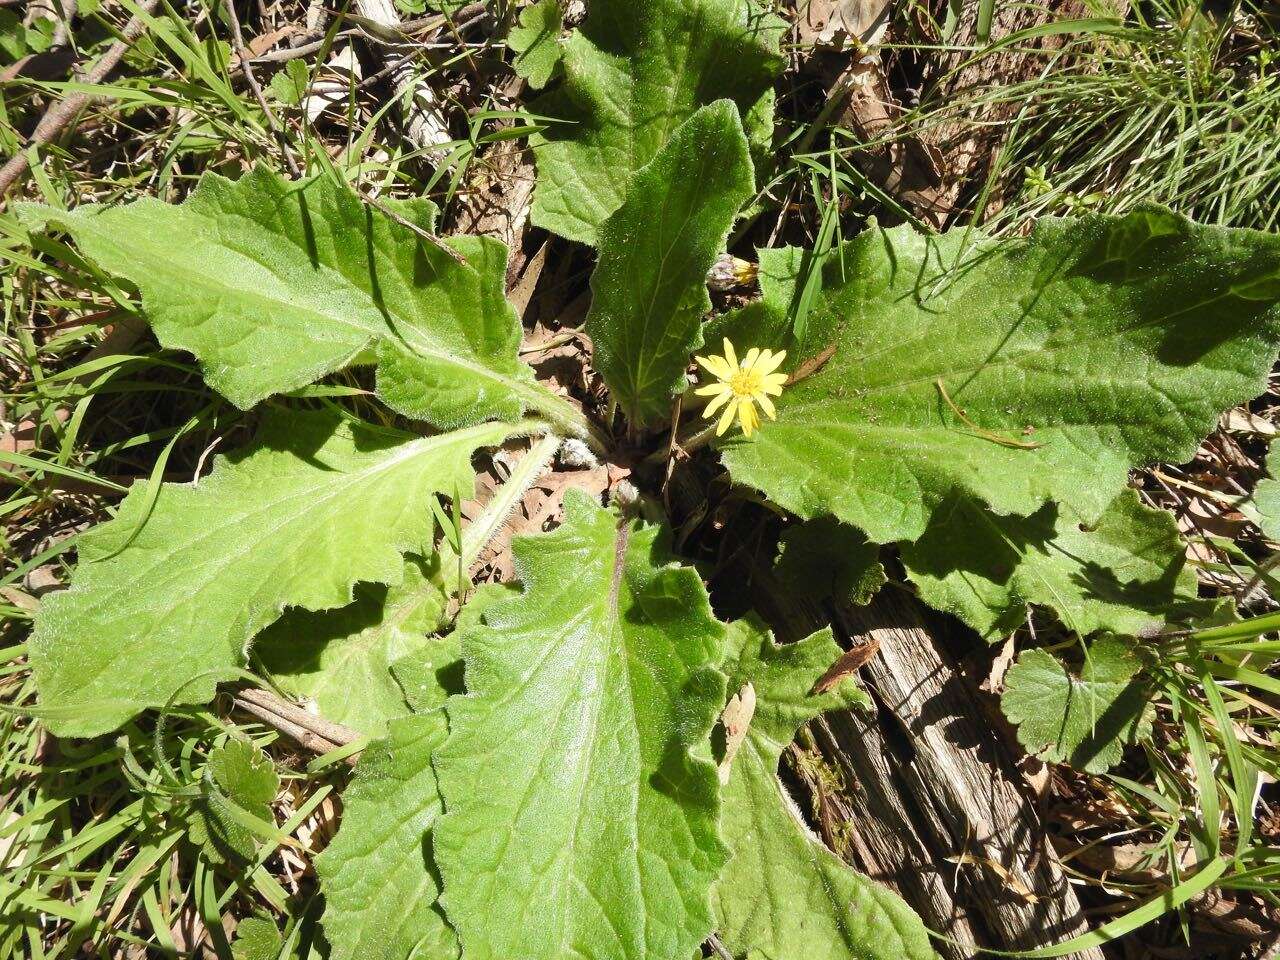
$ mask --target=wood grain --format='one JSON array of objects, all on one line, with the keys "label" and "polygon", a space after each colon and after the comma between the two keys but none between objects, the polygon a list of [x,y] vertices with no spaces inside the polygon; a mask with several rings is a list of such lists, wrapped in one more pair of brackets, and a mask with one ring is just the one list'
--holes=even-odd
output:
[{"label": "wood grain", "polygon": [[[947,960],[969,960],[978,945],[1001,949],[1026,949],[1066,940],[1090,929],[1078,901],[1044,835],[1034,802],[1024,793],[1011,751],[987,721],[980,693],[946,653],[938,625],[927,620],[917,600],[889,588],[868,608],[844,607],[835,610],[833,627],[853,644],[878,644],[878,651],[862,669],[862,677],[877,706],[874,713],[833,712],[811,726],[818,745],[854,788],[848,800],[855,866],[896,888],[930,926],[956,942],[936,944]],[[765,572],[756,572],[753,593],[781,641],[797,640],[824,624],[824,612],[787,597]],[[1071,955],[1079,960],[1104,960],[1097,949]]]}]

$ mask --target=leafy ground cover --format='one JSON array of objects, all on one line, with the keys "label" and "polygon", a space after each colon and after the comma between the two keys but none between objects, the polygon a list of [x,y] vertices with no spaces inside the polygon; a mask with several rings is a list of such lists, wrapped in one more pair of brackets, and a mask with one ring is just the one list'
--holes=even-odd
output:
[{"label": "leafy ground cover", "polygon": [[[1041,930],[1015,944],[988,928],[979,940],[1036,956],[1267,956],[1280,929],[1275,480],[1267,478],[1280,308],[1274,23],[1264,9],[1159,3],[1123,9],[756,4],[753,0],[539,3],[517,6],[2,5],[5,303],[0,468],[4,485],[0,945],[10,956],[917,958],[971,956],[898,891],[909,871],[1004,877],[1007,898],[1033,903],[1061,894],[1020,887],[1007,864],[957,843],[941,864],[904,860],[873,876],[848,810],[863,787],[839,773],[842,745],[819,751],[809,724],[839,710],[887,724],[884,706],[854,676],[882,639],[849,635],[840,612],[898,597],[947,615],[932,640],[959,658],[991,749],[1011,751],[1041,831],[1029,859],[1059,862],[1081,907],[1075,939]],[[831,626],[784,644],[780,601],[807,603]]]}]

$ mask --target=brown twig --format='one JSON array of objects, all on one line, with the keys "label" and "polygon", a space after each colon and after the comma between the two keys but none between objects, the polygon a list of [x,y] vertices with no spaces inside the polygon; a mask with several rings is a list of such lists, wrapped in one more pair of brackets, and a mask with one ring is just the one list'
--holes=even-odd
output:
[{"label": "brown twig", "polygon": [[[361,737],[357,732],[344,726],[326,721],[309,713],[305,709],[284,700],[266,690],[246,687],[236,693],[233,701],[235,706],[277,730],[307,749],[320,754],[351,744]],[[355,764],[355,754],[345,759],[348,764]]]},{"label": "brown twig", "polygon": [[404,227],[442,251],[461,265],[466,266],[467,262],[464,256],[445,243],[438,237],[397,213],[376,198],[361,192],[360,197],[399,225]]},{"label": "brown twig", "polygon": [[235,6],[234,0],[225,0],[224,4],[231,26],[235,52],[245,78],[266,120],[267,125],[280,147],[285,163],[294,179],[301,178],[301,171],[289,148],[287,140],[263,93],[251,66],[251,57],[245,45],[241,24]]},{"label": "brown twig", "polygon": [[1006,437],[987,430],[979,426],[968,417],[963,409],[956,404],[947,391],[942,379],[938,378],[933,382],[941,397],[954,415],[970,428],[973,434],[980,438],[1008,448],[1032,450],[1040,448],[1043,444],[1031,441],[1021,441]]},{"label": "brown twig", "polygon": [[[29,168],[29,148],[48,145],[70,124],[85,107],[97,97],[88,93],[75,93],[49,107],[32,134],[26,150],[19,150],[0,169],[0,196],[4,196]],[[142,0],[140,12],[129,20],[120,38],[106,52],[84,79],[86,85],[99,84],[115,69],[127,51],[144,31],[147,18],[159,4],[159,0]]]}]

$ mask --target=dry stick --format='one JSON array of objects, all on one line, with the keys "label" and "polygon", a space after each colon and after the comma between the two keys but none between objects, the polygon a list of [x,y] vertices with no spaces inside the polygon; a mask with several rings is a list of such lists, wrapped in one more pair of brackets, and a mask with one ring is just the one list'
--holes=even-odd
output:
[{"label": "dry stick", "polygon": [[271,711],[289,721],[339,746],[348,744],[359,738],[359,734],[351,729],[316,716],[300,706],[283,699],[268,690],[257,688],[245,688],[237,693],[237,697]]},{"label": "dry stick", "polygon": [[[346,746],[360,738],[358,733],[344,726],[328,722],[307,712],[302,708],[283,700],[267,691],[255,688],[247,688],[237,692],[233,701],[235,706],[287,736],[308,750],[321,754],[327,753],[339,747]],[[357,758],[355,754],[344,759],[347,764],[354,764]]]},{"label": "dry stick", "polygon": [[445,243],[438,237],[394,211],[376,198],[372,196],[357,190],[358,195],[364,200],[399,225],[409,230],[449,256],[462,266],[467,266],[468,262],[462,254]]},{"label": "dry stick", "polygon": [[269,129],[277,141],[291,176],[295,179],[301,178],[301,171],[292,155],[285,136],[273,113],[253,72],[251,64],[251,58],[245,44],[240,21],[235,6],[234,0],[225,0],[224,4],[231,25],[235,52],[246,80],[265,117]]},{"label": "dry stick", "polygon": [[715,934],[710,934],[707,939],[707,944],[715,955],[720,960],[733,960],[733,956]]},{"label": "dry stick", "polygon": [[[296,45],[286,49],[270,51],[253,57],[251,61],[254,65],[260,65],[284,62],[305,57],[321,50],[328,41],[323,32],[308,29],[307,33],[295,35]],[[394,32],[402,35],[405,43],[412,42],[412,34],[442,26],[448,21],[443,15],[433,15],[399,23]],[[387,36],[376,36],[372,31],[358,26],[338,31],[333,37],[334,44],[338,40],[359,37],[373,44],[398,45]],[[464,13],[476,6],[480,7],[483,15],[483,5],[474,4],[458,12]],[[475,20],[460,24],[458,29],[463,29]],[[410,57],[396,66],[402,67]]]},{"label": "dry stick", "polygon": [[[26,150],[20,150],[0,168],[0,196],[4,196],[29,168],[29,151],[31,147],[46,146],[66,128],[89,103],[98,98],[88,93],[76,93],[50,106],[32,134]],[[127,51],[144,31],[146,19],[158,5],[159,0],[142,0],[140,13],[132,17],[124,29],[121,38],[112,45],[83,80],[88,85],[99,84],[115,69]]]}]

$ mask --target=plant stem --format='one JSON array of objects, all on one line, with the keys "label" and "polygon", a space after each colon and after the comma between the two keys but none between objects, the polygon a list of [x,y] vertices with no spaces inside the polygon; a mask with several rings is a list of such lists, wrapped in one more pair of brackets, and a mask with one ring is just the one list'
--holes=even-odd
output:
[{"label": "plant stem", "polygon": [[[694,429],[683,438],[678,440],[674,445],[678,450],[687,454],[700,449],[708,444],[714,436],[715,423]],[[674,452],[670,444],[663,447],[647,456],[644,462],[648,464],[657,464],[663,462]]]},{"label": "plant stem", "polygon": [[562,434],[583,439],[597,455],[606,456],[610,446],[610,438],[580,410],[565,400],[539,385],[525,392],[525,398],[530,408],[547,419],[555,430]]},{"label": "plant stem", "polygon": [[528,490],[542,474],[551,461],[560,445],[561,439],[554,435],[547,435],[535,442],[486,506],[482,514],[468,526],[462,537],[462,569],[469,569],[497,533]]}]

